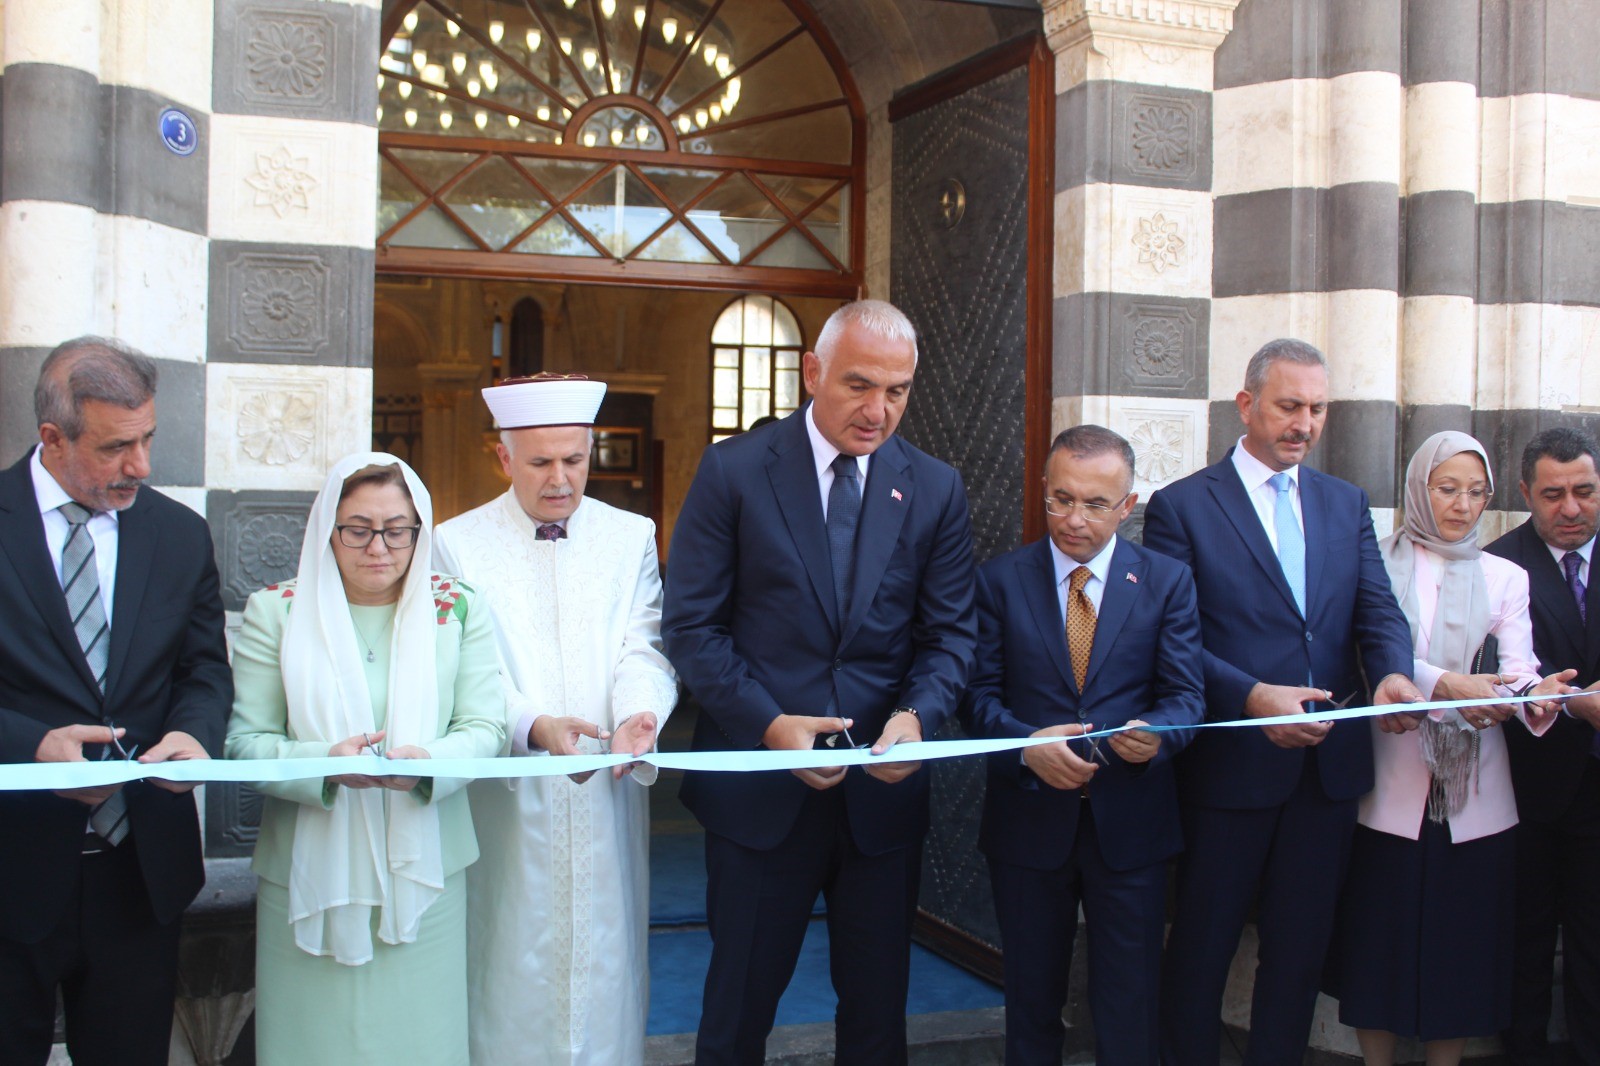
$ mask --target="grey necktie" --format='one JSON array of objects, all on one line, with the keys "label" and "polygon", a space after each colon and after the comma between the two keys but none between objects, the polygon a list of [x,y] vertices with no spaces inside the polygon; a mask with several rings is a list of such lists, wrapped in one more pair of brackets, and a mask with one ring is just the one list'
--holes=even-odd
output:
[{"label": "grey necktie", "polygon": [[[95,547],[86,524],[94,514],[78,503],[69,501],[57,508],[69,523],[69,533],[62,550],[61,577],[64,596],[75,634],[99,689],[103,695],[108,662],[110,633],[101,598]],[[90,827],[113,846],[121,843],[128,834],[126,799],[120,791],[91,811]]]},{"label": "grey necktie", "polygon": [[831,557],[836,598],[841,624],[849,615],[851,586],[853,577],[854,545],[861,505],[858,477],[859,467],[855,457],[841,454],[832,463],[834,478],[829,494],[826,525]]}]

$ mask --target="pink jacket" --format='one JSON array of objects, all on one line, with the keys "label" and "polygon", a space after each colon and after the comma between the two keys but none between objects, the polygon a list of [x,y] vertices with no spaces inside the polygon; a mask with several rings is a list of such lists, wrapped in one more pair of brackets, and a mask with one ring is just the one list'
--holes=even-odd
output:
[{"label": "pink jacket", "polygon": [[[1359,823],[1376,830],[1414,840],[1418,839],[1427,801],[1429,775],[1423,760],[1419,732],[1383,733],[1372,719],[1376,787],[1360,800]],[[1473,840],[1509,829],[1518,822],[1503,728],[1525,728],[1541,736],[1554,721],[1548,717],[1537,727],[1528,725],[1523,705],[1519,705],[1516,725],[1509,720],[1503,726],[1482,730],[1477,782],[1461,812],[1449,820],[1453,842]],[[1489,592],[1491,632],[1498,638],[1500,674],[1519,678],[1516,687],[1539,676],[1533,652],[1527,575],[1520,567],[1488,553],[1479,556]],[[1425,662],[1437,599],[1437,576],[1442,570],[1442,559],[1417,545],[1415,567],[1418,604],[1421,617],[1417,635],[1414,680],[1423,694],[1431,699],[1434,686],[1446,671]],[[1453,712],[1431,712],[1436,721],[1453,716]]]}]

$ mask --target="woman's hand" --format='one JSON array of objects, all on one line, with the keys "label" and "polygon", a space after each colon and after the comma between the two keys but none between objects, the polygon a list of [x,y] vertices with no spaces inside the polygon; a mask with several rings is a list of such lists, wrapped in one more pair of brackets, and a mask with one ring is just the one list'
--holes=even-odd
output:
[{"label": "woman's hand", "polygon": [[[375,746],[383,740],[386,731],[380,730],[370,734],[358,734],[336,743],[329,750],[329,757],[341,757],[357,755],[370,747],[376,753]],[[357,774],[332,775],[325,779],[329,783],[354,788],[386,787],[384,778]]]},{"label": "woman's hand", "polygon": [[[414,776],[391,776],[380,777],[376,779],[383,787],[407,793],[418,785],[419,778]],[[415,745],[406,745],[392,749],[387,755],[391,760],[413,759],[428,759],[432,756],[424,749]]]},{"label": "woman's hand", "polygon": [[[1437,700],[1491,700],[1504,695],[1494,687],[1507,683],[1499,674],[1476,674],[1444,673],[1434,687],[1433,697]],[[1499,725],[1515,713],[1515,706],[1508,704],[1487,704],[1479,706],[1459,709],[1459,713],[1466,722],[1479,730]]]}]

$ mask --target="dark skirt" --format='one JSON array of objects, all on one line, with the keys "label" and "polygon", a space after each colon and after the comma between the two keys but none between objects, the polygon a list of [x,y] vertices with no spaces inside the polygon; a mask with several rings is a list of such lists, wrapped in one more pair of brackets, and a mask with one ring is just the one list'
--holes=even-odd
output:
[{"label": "dark skirt", "polygon": [[1514,829],[1460,844],[1451,843],[1448,829],[1424,818],[1420,840],[1414,841],[1358,826],[1328,966],[1328,992],[1340,999],[1339,1020],[1356,1028],[1381,1030],[1425,1041],[1493,1035],[1509,1025],[1512,982],[1514,879]]}]

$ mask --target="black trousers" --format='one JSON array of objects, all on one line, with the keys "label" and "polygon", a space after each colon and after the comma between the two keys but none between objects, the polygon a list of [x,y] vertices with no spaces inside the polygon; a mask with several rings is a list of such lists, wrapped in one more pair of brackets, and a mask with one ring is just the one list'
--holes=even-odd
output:
[{"label": "black trousers", "polygon": [[[1551,822],[1522,821],[1516,828],[1516,938],[1511,1026],[1501,1035],[1513,1066],[1542,1066],[1565,1062],[1600,1066],[1600,907],[1595,903],[1600,896],[1600,759],[1592,759],[1576,795],[1567,810]],[[1558,928],[1562,937],[1564,1003],[1571,1048],[1569,1056],[1559,1059],[1547,1040],[1553,998],[1553,967]]]},{"label": "black trousers", "polygon": [[168,1062],[178,959],[179,922],[159,925],[153,915],[138,862],[136,837],[130,836],[118,849],[81,858],[81,875],[56,927],[37,943],[27,944],[0,938],[0,1062],[10,1066],[42,1066],[50,1056],[58,987],[64,1000],[67,1047],[75,1066],[164,1066]]},{"label": "black trousers", "polygon": [[1061,867],[1048,871],[989,861],[1005,962],[1006,1066],[1060,1066],[1065,1036],[1062,1014],[1067,996],[1078,910],[1081,901],[1087,925],[1089,1002],[1095,1031],[1097,1066],[1155,1066],[1157,1059],[1158,994],[1166,909],[1166,862],[1124,871],[1111,869],[1102,859],[1090,801],[1082,802],[1072,854]]},{"label": "black trousers", "polygon": [[715,834],[707,833],[708,923],[713,945],[696,1045],[698,1066],[756,1066],[763,1062],[778,1003],[792,976],[818,892],[826,898],[832,984],[837,995],[835,1062],[840,1066],[903,1066],[907,1060],[905,1017],[909,981],[910,937],[920,874],[921,846],[866,856],[855,846],[841,789],[810,793],[789,836],[771,851],[752,850]]}]

